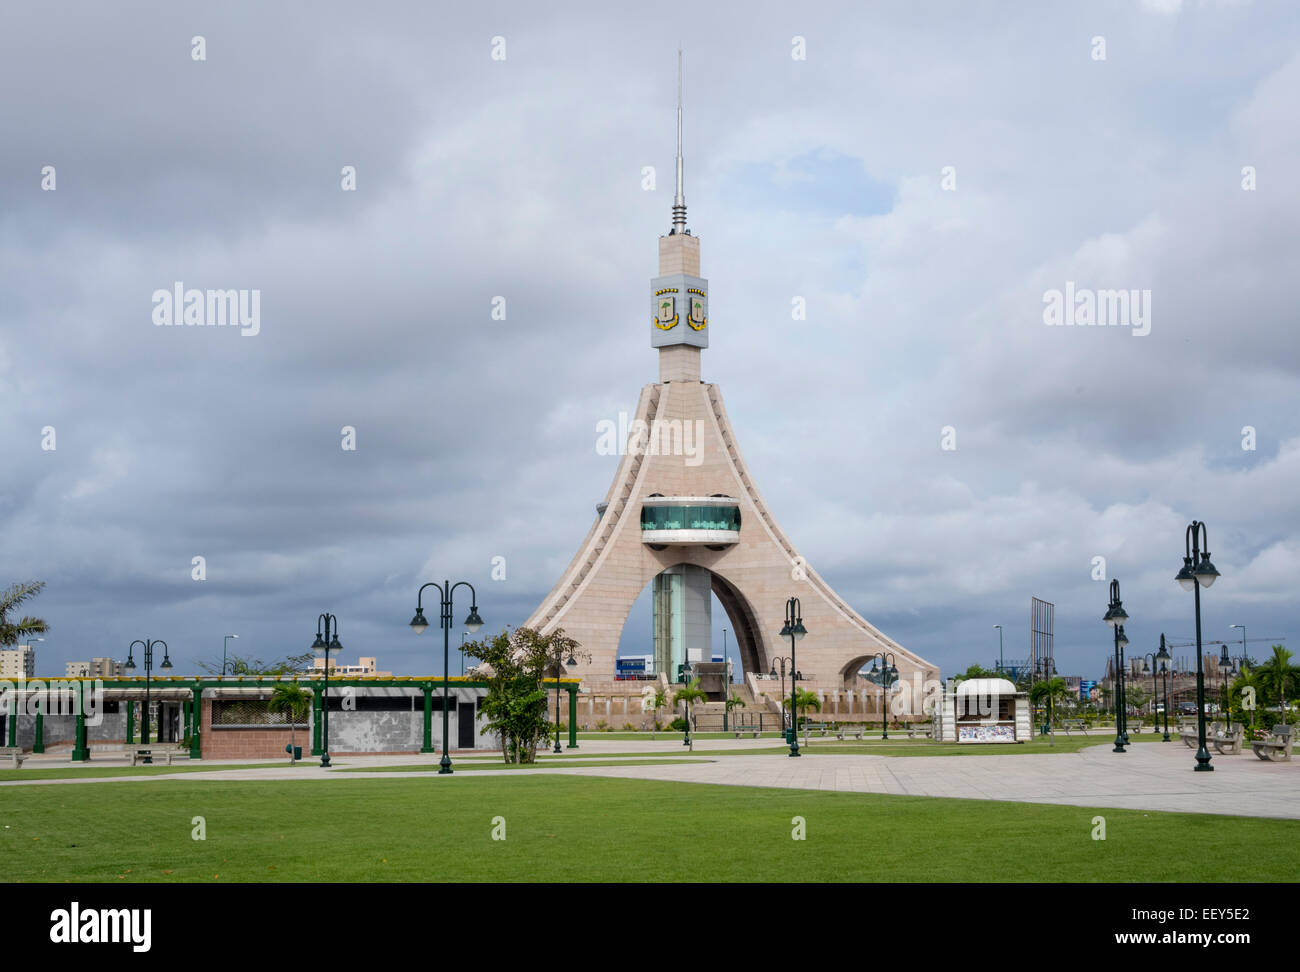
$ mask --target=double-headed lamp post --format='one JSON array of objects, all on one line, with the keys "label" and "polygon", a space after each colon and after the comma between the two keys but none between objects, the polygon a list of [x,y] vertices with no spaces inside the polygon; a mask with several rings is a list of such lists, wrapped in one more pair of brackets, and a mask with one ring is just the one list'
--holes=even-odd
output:
[{"label": "double-headed lamp post", "polygon": [[[163,670],[169,670],[173,667],[168,656],[168,647],[163,640],[136,640],[131,643],[128,649],[128,658],[124,666],[124,671],[133,672],[136,667],[133,656],[134,645],[141,645],[146,679],[146,695],[145,704],[142,714],[142,725],[141,744],[146,747],[150,742],[149,735],[150,731],[149,714],[151,699],[150,687],[151,683],[151,672],[153,665],[153,651],[155,646],[160,645],[164,648],[164,658],[159,667]],[[149,753],[142,761],[147,764],[152,764],[152,757]]]},{"label": "double-headed lamp post", "polygon": [[323,613],[318,616],[318,630],[312,648],[315,653],[324,657],[324,687],[322,697],[321,767],[327,769],[330,765],[328,738],[328,691],[330,664],[330,652],[339,652],[343,649],[338,638],[337,617],[330,613]]},{"label": "double-headed lamp post", "polygon": [[1116,702],[1116,737],[1113,752],[1124,753],[1128,741],[1125,726],[1126,702],[1125,698],[1122,647],[1128,643],[1123,633],[1123,624],[1129,617],[1123,608],[1118,579],[1112,579],[1110,586],[1110,595],[1109,608],[1103,619],[1114,631],[1114,664],[1115,680],[1113,690]]},{"label": "double-headed lamp post", "polygon": [[442,735],[443,751],[438,774],[449,774],[453,772],[448,752],[449,718],[449,683],[448,676],[449,654],[449,636],[452,625],[453,600],[455,589],[461,586],[469,588],[471,595],[471,607],[463,626],[472,634],[477,633],[483,625],[476,608],[476,593],[472,585],[464,581],[459,581],[453,585],[448,579],[441,584],[430,582],[422,585],[417,592],[417,607],[415,615],[409,625],[418,636],[429,627],[422,610],[422,594],[425,589],[432,587],[438,590],[440,598],[440,623],[444,633],[444,666],[442,720]]},{"label": "double-headed lamp post", "polygon": [[[690,703],[687,699],[684,704],[684,727],[683,746],[691,746],[690,731]],[[694,669],[688,658],[679,668],[682,675],[682,682],[685,687],[689,688]]]},{"label": "double-headed lamp post", "polygon": [[1223,717],[1226,723],[1230,723],[1230,708],[1229,679],[1235,672],[1236,664],[1229,654],[1226,643],[1222,643],[1221,648],[1221,654],[1218,660]]},{"label": "double-headed lamp post", "polygon": [[[1243,669],[1247,662],[1247,649],[1246,626],[1243,624],[1232,624],[1231,628],[1240,628],[1242,631],[1242,646],[1241,661]],[[1251,714],[1251,728],[1254,729],[1254,710],[1252,707]]]},{"label": "double-headed lamp post", "polygon": [[798,745],[797,698],[799,675],[796,664],[796,644],[808,633],[801,619],[801,605],[798,597],[790,597],[787,601],[784,625],[780,633],[780,637],[789,637],[791,645],[790,665],[791,669],[791,702],[790,757],[797,757],[801,756]]},{"label": "double-headed lamp post", "polygon": [[1198,750],[1196,756],[1195,771],[1213,771],[1206,741],[1204,683],[1202,656],[1202,633],[1200,593],[1201,588],[1210,588],[1220,573],[1211,561],[1208,546],[1208,532],[1204,523],[1200,521],[1192,521],[1185,531],[1185,553],[1183,565],[1175,578],[1183,589],[1194,592],[1197,659],[1196,677],[1198,721]]},{"label": "double-headed lamp post", "polygon": [[[873,657],[873,664],[869,673],[864,669],[859,671],[860,675],[881,686],[882,690],[882,703],[881,707],[882,721],[882,740],[888,740],[887,727],[887,706],[889,699],[890,687],[898,678],[898,672],[895,657],[892,652],[878,652]],[[883,669],[879,668],[878,665],[883,665]]]},{"label": "double-headed lamp post", "polygon": [[[558,754],[562,753],[560,737],[560,678],[562,670],[562,653],[555,658],[556,722],[555,744],[553,753]],[[578,662],[571,652],[567,660],[564,660],[564,664],[571,668],[577,666]],[[574,718],[574,713],[571,712],[570,717]]]},{"label": "double-headed lamp post", "polygon": [[1118,637],[1119,657],[1121,669],[1121,682],[1122,710],[1121,717],[1123,742],[1125,746],[1130,744],[1129,734],[1127,730],[1127,692],[1129,681],[1128,660],[1126,656],[1126,650],[1130,643],[1126,635],[1123,623],[1118,628]]},{"label": "double-headed lamp post", "polygon": [[[1163,677],[1164,695],[1163,699],[1164,719],[1164,729],[1163,742],[1169,742],[1168,721],[1169,700],[1168,695],[1168,664],[1171,658],[1167,649],[1165,636],[1162,632],[1159,651],[1154,654],[1146,653],[1143,657],[1143,674],[1148,672],[1148,659],[1153,682],[1153,699],[1158,699],[1160,695],[1157,680],[1157,673]],[[1159,717],[1156,716],[1155,731],[1160,732]]]},{"label": "double-headed lamp post", "polygon": [[[781,717],[781,726],[783,733],[786,728],[786,718],[784,704],[784,686],[786,671],[786,665],[791,659],[785,656],[778,656],[772,659],[769,679],[780,679]],[[793,668],[790,672],[793,676]]]}]

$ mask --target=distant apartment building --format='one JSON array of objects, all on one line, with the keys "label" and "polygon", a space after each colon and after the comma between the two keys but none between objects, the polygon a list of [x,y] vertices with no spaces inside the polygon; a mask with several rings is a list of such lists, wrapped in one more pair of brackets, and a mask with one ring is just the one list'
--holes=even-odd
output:
[{"label": "distant apartment building", "polygon": [[35,653],[30,645],[19,645],[13,648],[0,649],[0,677],[5,678],[19,677],[26,678],[35,677]]},{"label": "distant apartment building", "polygon": [[[360,657],[358,665],[342,665],[331,658],[329,671],[332,676],[372,676],[382,678],[392,678],[394,674],[390,671],[377,671],[377,657]],[[313,660],[313,670],[323,671],[325,666],[325,659],[318,657]]]},{"label": "distant apartment building", "polygon": [[67,677],[109,678],[121,677],[124,673],[123,664],[111,658],[100,657],[87,661],[75,661],[66,663],[65,673]]}]

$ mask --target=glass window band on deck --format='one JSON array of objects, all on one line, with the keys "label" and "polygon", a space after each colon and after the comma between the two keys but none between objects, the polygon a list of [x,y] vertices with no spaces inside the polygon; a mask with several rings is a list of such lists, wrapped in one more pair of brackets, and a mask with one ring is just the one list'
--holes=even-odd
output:
[{"label": "glass window band on deck", "polygon": [[740,510],[738,506],[658,506],[646,504],[641,508],[641,528],[645,531],[680,530],[722,530],[738,532],[740,528]]}]

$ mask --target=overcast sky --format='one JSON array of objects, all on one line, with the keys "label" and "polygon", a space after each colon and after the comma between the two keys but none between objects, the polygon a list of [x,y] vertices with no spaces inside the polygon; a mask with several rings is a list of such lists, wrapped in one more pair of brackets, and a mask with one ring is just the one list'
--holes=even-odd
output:
[{"label": "overcast sky", "polygon": [[[523,623],[577,550],[618,462],[596,452],[596,424],[630,410],[658,367],[644,327],[645,297],[671,210],[677,42],[687,54],[687,204],[713,298],[704,379],[720,383],[745,456],[776,517],[810,563],[872,623],[945,670],[996,659],[999,623],[1011,658],[1027,655],[1030,595],[1055,601],[1059,671],[1097,678],[1110,648],[1106,580],[1121,579],[1134,654],[1194,637],[1192,599],[1174,583],[1188,521],[1203,518],[1222,579],[1203,599],[1206,638],[1295,636],[1300,562],[1300,345],[1295,336],[1295,285],[1300,276],[1300,30],[1289,3],[1112,2],[1068,4],[936,3],[558,5],[490,4],[6,4],[0,22],[0,512],[0,581],[47,580],[33,610],[52,624],[36,668],[61,674],[64,661],[124,653],[133,638],[165,638],[179,673],[220,655],[223,634],[240,633],[236,651],[268,658],[308,648],[321,610],[340,616],[345,664],[364,654],[403,674],[441,670],[437,631],[416,640],[407,627],[419,582],[446,577],[474,582],[488,627]],[[260,328],[155,326],[153,293],[184,287],[260,291]],[[1075,288],[1150,291],[1149,334],[1134,327],[1047,327],[1044,294]],[[356,428],[356,451],[341,449],[343,426]],[[793,298],[806,300],[807,320],[791,321]],[[193,557],[206,558],[206,581],[192,580]]]}]

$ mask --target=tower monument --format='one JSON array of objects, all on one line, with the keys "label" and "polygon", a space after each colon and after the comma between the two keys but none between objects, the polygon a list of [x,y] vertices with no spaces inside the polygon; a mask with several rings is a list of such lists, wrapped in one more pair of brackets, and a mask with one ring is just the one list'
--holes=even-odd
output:
[{"label": "tower monument", "polygon": [[711,661],[709,608],[714,594],[727,615],[744,671],[762,676],[791,648],[781,637],[787,597],[799,597],[807,634],[797,645],[797,662],[805,688],[837,693],[856,690],[869,708],[880,689],[857,674],[878,653],[891,653],[902,685],[913,697],[906,711],[919,714],[921,683],[938,675],[937,668],[898,644],[864,619],[802,558],[763,499],[742,456],[718,386],[701,380],[701,357],[712,327],[707,280],[701,276],[700,239],[687,228],[682,141],[682,71],[679,51],[676,178],[670,231],[658,239],[658,275],[650,283],[649,336],[658,356],[659,380],[642,388],[612,485],[575,557],[526,624],[545,633],[561,627],[590,653],[590,661],[571,671],[587,683],[612,683],[620,638],[631,607],[648,585],[653,585],[655,669],[675,682],[681,662]]}]

